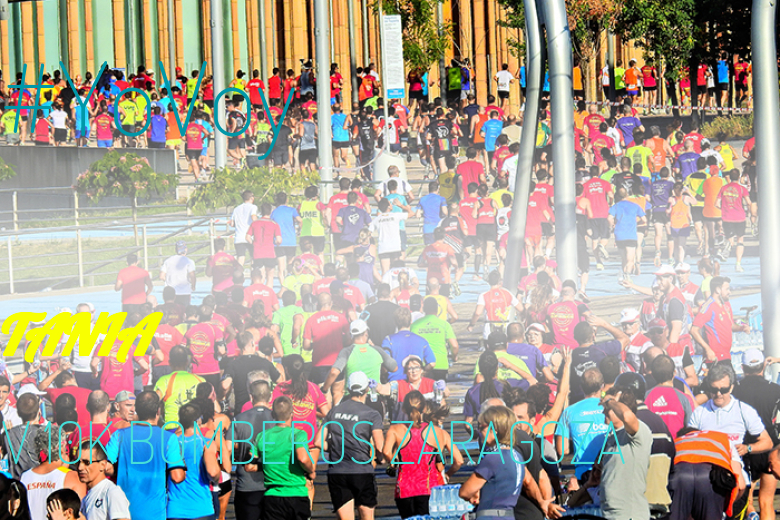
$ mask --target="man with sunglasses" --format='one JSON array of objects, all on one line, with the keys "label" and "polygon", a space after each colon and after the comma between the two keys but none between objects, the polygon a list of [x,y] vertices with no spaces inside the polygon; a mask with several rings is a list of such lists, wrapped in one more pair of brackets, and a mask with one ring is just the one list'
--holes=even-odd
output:
[{"label": "man with sunglasses", "polygon": [[[718,362],[711,368],[703,384],[712,399],[695,409],[688,422],[688,426],[702,430],[723,432],[728,435],[730,443],[742,458],[747,454],[761,453],[772,449],[772,440],[767,432],[759,415],[753,407],[742,402],[730,395],[737,377],[730,363]],[[734,517],[738,518],[746,506],[748,493],[746,491],[734,506]],[[750,481],[748,472],[743,469],[743,474],[749,491]],[[746,442],[747,433],[751,439],[757,439],[752,442]]]},{"label": "man with sunglasses", "polygon": [[621,312],[620,325],[623,332],[629,337],[630,341],[625,353],[625,362],[632,366],[635,371],[639,371],[641,363],[641,356],[652,344],[649,338],[640,331],[640,314],[638,310],[634,308],[626,308]]},{"label": "man with sunglasses", "polygon": [[89,441],[81,442],[80,457],[77,463],[77,467],[80,481],[86,484],[87,492],[81,504],[81,514],[90,520],[129,520],[131,516],[129,508],[129,502],[123,490],[107,478],[106,473],[110,466],[105,452],[100,443],[93,444]]},{"label": "man with sunglasses", "polygon": [[[668,335],[666,322],[661,318],[655,318],[648,323],[646,336],[651,340],[653,346],[644,352],[643,359],[646,372],[657,354],[664,353],[671,357],[674,363],[677,377],[672,382],[679,381],[678,390],[683,391],[685,390],[682,380],[691,387],[695,387],[699,385],[699,381],[691,354],[690,349],[683,346],[679,343],[670,343]],[[657,347],[661,352],[650,352],[655,350],[653,347]],[[650,387],[656,386],[651,384]]]}]

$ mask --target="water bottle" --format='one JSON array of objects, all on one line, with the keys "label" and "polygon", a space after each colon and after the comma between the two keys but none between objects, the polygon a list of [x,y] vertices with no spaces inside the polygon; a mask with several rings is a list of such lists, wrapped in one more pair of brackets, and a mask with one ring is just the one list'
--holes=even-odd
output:
[{"label": "water bottle", "polygon": [[457,490],[458,486],[452,485],[447,486],[448,490],[447,497],[447,516],[454,516],[456,512],[456,505],[459,498]]},{"label": "water bottle", "polygon": [[440,517],[441,506],[440,489],[439,487],[432,487],[431,490],[431,495],[429,501],[429,510],[432,517],[436,518]]},{"label": "water bottle", "polygon": [[377,383],[375,380],[371,379],[369,382],[370,398],[371,402],[372,402],[376,403],[378,399],[377,390],[376,392]]},{"label": "water bottle", "polygon": [[390,395],[391,399],[394,403],[398,401],[398,381],[391,381],[390,384]]},{"label": "water bottle", "polygon": [[437,404],[442,402],[444,391],[446,384],[444,380],[437,380],[434,384],[434,400]]},{"label": "water bottle", "polygon": [[9,462],[7,458],[8,457],[3,457],[0,461],[0,471],[7,473],[9,473]]}]

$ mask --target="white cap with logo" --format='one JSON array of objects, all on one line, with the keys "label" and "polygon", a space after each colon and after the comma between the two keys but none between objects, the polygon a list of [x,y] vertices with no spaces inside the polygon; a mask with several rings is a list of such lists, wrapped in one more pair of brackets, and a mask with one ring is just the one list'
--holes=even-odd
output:
[{"label": "white cap with logo", "polygon": [[351,322],[350,327],[350,334],[353,336],[358,336],[368,331],[368,327],[367,323],[363,320],[358,319]]},{"label": "white cap with logo", "polygon": [[350,392],[355,393],[364,393],[369,386],[369,380],[365,373],[361,371],[357,371],[350,374],[347,380],[347,388]]},{"label": "white cap with logo", "polygon": [[762,351],[754,348],[744,351],[742,358],[742,364],[747,367],[752,368],[757,368],[763,365],[765,359],[764,355]]}]

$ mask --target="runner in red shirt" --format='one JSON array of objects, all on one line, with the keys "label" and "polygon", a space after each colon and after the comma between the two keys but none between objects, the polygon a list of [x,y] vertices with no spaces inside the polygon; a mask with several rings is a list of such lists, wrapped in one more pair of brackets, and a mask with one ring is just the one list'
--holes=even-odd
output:
[{"label": "runner in red shirt", "polygon": [[685,135],[683,139],[683,142],[691,140],[694,144],[694,150],[697,154],[701,154],[702,150],[701,143],[705,138],[699,131],[698,123],[694,122],[691,125],[691,132]]},{"label": "runner in red shirt", "polygon": [[604,148],[609,149],[614,155],[615,149],[615,144],[614,139],[606,135],[605,133],[608,129],[607,123],[602,123],[595,132],[591,134],[591,138],[590,142],[585,149],[593,154],[593,164],[597,165],[603,160],[602,152]]},{"label": "runner in red shirt", "polygon": [[114,118],[109,115],[107,111],[107,106],[103,100],[100,105],[99,112],[93,120],[96,131],[96,137],[99,147],[109,147],[113,145],[113,131],[115,127]]},{"label": "runner in red shirt", "polygon": [[273,74],[268,80],[268,84],[269,102],[273,102],[280,103],[282,100],[282,79],[280,75],[280,68],[274,67],[272,73]]},{"label": "runner in red shirt", "polygon": [[[465,235],[463,243],[463,248],[470,254],[474,254],[474,248],[479,246],[479,242],[477,236],[477,220],[474,214],[479,205],[479,199],[475,196],[477,192],[478,186],[476,183],[470,183],[467,188],[468,197],[462,199],[459,204],[459,215],[465,226]],[[479,273],[479,268],[481,264],[481,255],[475,254],[474,266],[475,278]]]},{"label": "runner in red shirt", "polygon": [[548,197],[542,192],[535,191],[529,196],[525,234],[526,256],[531,259],[541,255],[542,222],[551,222],[551,211],[548,204]]},{"label": "runner in red shirt", "polygon": [[588,307],[583,304],[579,304],[574,300],[577,292],[576,284],[570,280],[564,281],[561,293],[561,301],[553,303],[547,307],[547,313],[548,325],[554,336],[554,345],[558,347],[565,347],[571,349],[577,348],[579,345],[573,335],[575,326],[584,319],[589,311]]},{"label": "runner in red shirt", "polygon": [[508,323],[513,307],[517,313],[522,312],[522,304],[507,290],[501,286],[501,275],[495,270],[488,275],[488,282],[491,286],[489,290],[481,294],[478,298],[477,305],[467,328],[470,333],[484,312],[485,322],[484,337],[486,340],[491,330],[491,325],[499,325]]},{"label": "runner in red shirt", "polygon": [[131,253],[127,255],[127,262],[128,266],[119,271],[115,285],[115,291],[122,291],[122,312],[134,313],[140,311],[140,306],[146,303],[147,297],[153,290],[153,286],[149,272],[139,267],[138,264],[139,260],[137,254]]},{"label": "runner in red shirt", "polygon": [[733,331],[749,332],[749,327],[734,322],[732,309],[729,301],[730,291],[730,280],[726,277],[717,276],[712,278],[710,284],[711,296],[703,305],[701,311],[694,320],[691,329],[691,335],[705,350],[706,360],[710,362],[730,359],[733,336]]},{"label": "runner in red shirt", "polygon": [[476,161],[477,151],[473,147],[469,147],[466,152],[466,158],[468,159],[456,167],[456,175],[459,175],[461,179],[461,184],[458,188],[460,198],[465,198],[464,195],[468,194],[468,187],[471,183],[480,184],[486,183],[485,169],[481,162]]},{"label": "runner in red shirt", "polygon": [[239,262],[231,255],[225,252],[226,241],[222,238],[219,238],[214,241],[215,254],[207,259],[206,276],[212,277],[212,293],[220,292],[225,290],[232,286],[233,282],[233,274],[235,270],[242,270],[243,268]]},{"label": "runner in red shirt", "polygon": [[606,246],[611,235],[611,229],[608,219],[610,203],[613,197],[614,189],[611,183],[598,177],[594,177],[583,183],[583,194],[590,202],[593,217],[589,219],[588,223],[592,233],[591,237],[594,253],[597,263],[597,269],[603,270],[603,260],[608,259],[608,254],[606,250]]},{"label": "runner in red shirt", "polygon": [[247,242],[253,244],[253,268],[264,268],[266,284],[273,286],[274,273],[277,262],[275,250],[275,245],[280,245],[282,241],[281,230],[279,225],[270,218],[272,207],[269,203],[263,203],[260,208],[261,216],[260,218],[252,222],[247,232]]},{"label": "runner in red shirt", "polygon": [[195,178],[199,180],[200,174],[200,170],[199,159],[203,150],[203,141],[204,137],[211,137],[204,127],[195,122],[190,122],[186,129],[185,136],[185,154],[190,163]]},{"label": "runner in red shirt", "polygon": [[341,231],[336,220],[337,216],[341,208],[349,206],[347,198],[351,188],[351,183],[350,179],[346,177],[342,177],[339,181],[339,192],[333,195],[330,199],[326,207],[330,216],[330,221],[331,233],[335,235],[334,238],[337,247],[340,243],[340,233]]},{"label": "runner in red shirt", "polygon": [[203,304],[199,310],[199,323],[191,327],[184,336],[188,347],[193,353],[193,362],[192,373],[201,376],[215,388],[219,388],[220,378],[220,368],[216,356],[225,354],[224,346],[218,348],[217,341],[222,339],[216,328],[215,324],[211,322],[213,318],[213,311]]},{"label": "runner in red shirt", "polygon": [[255,111],[263,110],[262,94],[261,91],[265,90],[265,86],[260,76],[259,70],[255,69],[252,74],[253,75],[252,79],[247,82],[246,89],[249,94],[251,105]]},{"label": "runner in red shirt", "polygon": [[[456,255],[454,251],[444,240],[446,233],[443,228],[439,227],[434,229],[434,243],[425,247],[418,261],[418,267],[427,267],[427,280],[429,281],[433,278],[439,280],[442,285],[448,288],[451,281],[450,269],[458,267]],[[449,293],[447,288],[445,294]]]},{"label": "runner in red shirt", "polygon": [[107,356],[99,356],[97,353],[99,349],[96,350],[91,362],[93,373],[97,373],[98,367],[102,363],[102,371],[100,375],[100,388],[106,392],[111,400],[113,401],[118,393],[122,391],[134,392],[134,360],[143,368],[149,368],[146,362],[143,358],[134,357],[132,352],[128,353],[125,361],[119,361],[118,358],[123,341],[116,340],[110,352]]},{"label": "runner in red shirt", "polygon": [[160,323],[155,332],[154,336],[163,355],[163,360],[154,366],[154,379],[155,381],[168,373],[170,351],[174,346],[181,345],[186,345],[186,340],[179,330],[169,323],[167,313],[164,312]]},{"label": "runner in red shirt", "polygon": [[345,343],[351,339],[349,333],[349,325],[344,314],[332,310],[332,300],[330,294],[324,292],[318,296],[319,311],[308,318],[304,327],[303,338],[303,349],[312,351],[312,360],[313,368],[309,379],[316,384],[322,384],[330,371]]},{"label": "runner in red shirt", "polygon": [[251,308],[253,303],[258,300],[264,302],[264,310],[265,314],[268,318],[272,317],[274,311],[279,310],[279,301],[277,296],[271,288],[264,284],[264,272],[259,268],[252,269],[251,278],[252,284],[244,289],[244,304],[247,308]]}]

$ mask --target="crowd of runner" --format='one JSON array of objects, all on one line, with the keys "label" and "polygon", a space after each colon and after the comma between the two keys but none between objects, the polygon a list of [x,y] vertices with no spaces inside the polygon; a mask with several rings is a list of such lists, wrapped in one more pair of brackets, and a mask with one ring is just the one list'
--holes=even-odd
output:
[{"label": "crowd of runner", "polygon": [[[394,165],[369,200],[360,179],[341,178],[329,203],[321,203],[317,186],[308,187],[296,206],[283,191],[258,206],[249,190],[232,213],[233,246],[220,237],[205,269],[212,293],[196,303],[197,268],[182,240],[155,275],[165,284],[161,303],[154,298],[152,276],[132,253],[115,280],[129,328],[154,311],[163,318],[145,355],[119,361],[119,341],[106,353],[39,356],[19,373],[4,363],[0,386],[0,411],[4,424],[0,518],[49,519],[224,518],[231,498],[238,520],[310,518],[317,472],[325,470],[332,508],[339,519],[372,518],[377,502],[376,466],[384,466],[395,481],[395,503],[402,518],[428,514],[431,491],[463,470],[469,474],[458,495],[481,518],[554,518],[567,508],[596,504],[605,518],[738,518],[753,508],[752,491],[756,484],[762,518],[772,518],[775,476],[780,474],[774,418],[780,399],[780,386],[764,380],[764,368],[775,361],[754,348],[743,354],[740,381],[731,363],[732,334],[751,331],[731,310],[729,278],[722,276],[714,251],[725,257],[722,232],[741,249],[746,220],[750,218],[749,175],[732,168],[737,154],[727,143],[711,144],[695,131],[674,130],[668,142],[654,126],[647,132],[627,104],[620,119],[608,122],[584,109],[577,118],[584,145],[577,160],[582,273],[585,284],[591,248],[599,267],[613,232],[623,258],[623,284],[646,297],[638,307],[625,308],[616,327],[590,311],[584,285],[557,278],[553,259],[554,172],[545,141],[537,150],[536,182],[530,199],[522,281],[511,291],[502,286],[506,239],[517,148],[514,129],[492,108],[488,119],[476,121],[485,146],[469,145],[462,163],[441,147],[430,162],[439,174],[420,199]],[[480,327],[482,348],[462,404],[465,423],[450,428],[452,370],[462,354],[452,324],[460,318],[451,300],[472,256],[475,276],[490,286],[477,296],[466,330]],[[630,278],[640,264],[635,250],[651,224],[658,242],[653,286],[639,287]],[[699,285],[693,282],[680,229],[699,230]],[[422,218],[423,251],[412,259],[404,222],[415,214]],[[668,262],[661,262],[663,229],[682,251],[670,246]],[[573,454],[574,475],[563,474],[562,459]],[[96,313],[91,304],[81,303],[74,312]],[[692,216],[700,199],[704,220]]]},{"label": "crowd of runner", "polygon": [[[765,366],[777,361],[752,348],[743,354],[739,380],[731,362],[733,334],[752,331],[730,308],[730,279],[720,274],[735,250],[734,270],[741,273],[745,233],[757,234],[757,187],[751,138],[740,151],[722,139],[707,140],[695,125],[645,126],[633,104],[638,94],[629,87],[615,115],[578,100],[575,112],[578,280],[559,280],[555,260],[555,171],[549,103],[543,99],[539,119],[519,285],[510,291],[502,286],[523,121],[507,111],[502,86],[514,81],[507,66],[496,75],[499,97],[479,106],[462,65],[448,67],[447,108],[439,97],[429,102],[425,75],[410,73],[410,103],[380,98],[380,80],[371,64],[361,71],[359,104],[342,109],[342,76],[332,67],[331,90],[334,165],[361,167],[354,179],[341,177],[328,203],[321,202],[318,186],[256,202],[249,190],[231,215],[234,240],[217,239],[205,269],[212,294],[193,302],[198,270],[182,240],[156,274],[145,271],[133,253],[115,280],[129,328],[154,311],[163,318],[146,355],[119,361],[119,342],[106,353],[39,356],[20,371],[1,365],[0,408],[3,424],[0,519],[224,519],[231,499],[237,520],[310,518],[317,474],[325,470],[332,509],[341,520],[373,518],[377,500],[376,467],[396,479],[395,504],[402,518],[428,514],[431,489],[466,471],[458,496],[481,518],[555,518],[567,507],[594,505],[610,520],[743,518],[752,508],[755,488],[762,520],[774,518],[774,492],[780,471],[774,420],[780,400],[780,386],[764,380]],[[13,109],[0,116],[8,142],[65,143],[70,137],[87,146],[94,127],[98,146],[134,145],[183,149],[196,177],[209,168],[207,139],[213,137],[213,85],[208,77],[196,92],[198,70],[179,78],[173,90],[182,122],[191,98],[196,109],[182,137],[170,101],[143,67],[127,81],[119,71],[97,90],[86,114],[74,108],[91,87],[89,76],[74,95],[57,75],[41,94],[53,107],[33,126],[9,132]],[[241,72],[231,85],[248,92],[252,106],[248,134],[229,138],[228,149],[236,167],[244,164],[247,150],[263,154],[276,136],[268,161],[286,168],[317,168],[315,79],[309,63],[298,76],[276,70],[266,92],[272,125],[257,95],[264,87],[256,70],[248,81]],[[621,257],[620,284],[647,297],[622,312],[617,327],[590,311],[587,287],[590,268],[603,269],[613,239]],[[450,392],[461,348],[452,324],[460,320],[479,332],[481,351],[462,404],[465,423],[450,428],[458,401]],[[420,196],[396,165],[371,192],[375,155],[387,144],[392,152],[418,155],[427,169],[426,195]],[[452,302],[466,273],[489,286],[473,300],[474,312],[461,317]],[[117,131],[143,128],[147,110],[143,96],[124,95],[113,114],[115,97],[130,84],[151,93],[150,131],[133,139]],[[227,131],[242,130],[247,109],[240,96],[228,101]],[[656,279],[650,287],[637,286],[632,277],[651,266]],[[407,219],[419,217],[423,233],[406,232]],[[165,285],[160,303],[153,295],[152,275]],[[80,303],[74,311],[97,314],[92,304]],[[283,108],[290,91],[296,100],[286,113]],[[654,250],[642,259],[652,237]]]}]

